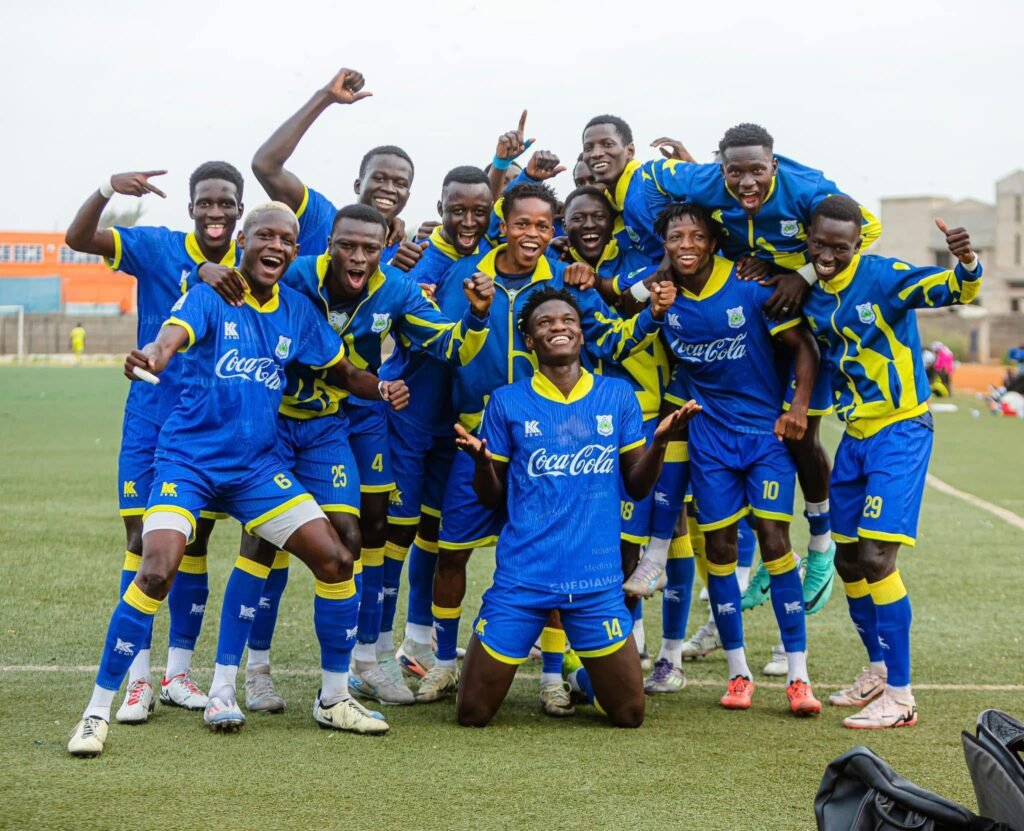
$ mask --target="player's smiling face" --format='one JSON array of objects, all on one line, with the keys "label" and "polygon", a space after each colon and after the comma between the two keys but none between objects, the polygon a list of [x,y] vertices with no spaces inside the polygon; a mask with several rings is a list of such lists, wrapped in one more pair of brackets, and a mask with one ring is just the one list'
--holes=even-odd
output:
[{"label": "player's smiling face", "polygon": [[808,231],[807,253],[817,275],[823,281],[827,282],[843,271],[850,263],[861,247],[861,226],[849,221],[819,216],[812,223]]},{"label": "player's smiling face", "polygon": [[625,144],[614,124],[604,123],[591,126],[585,130],[583,136],[583,161],[590,170],[596,182],[610,188],[614,187],[629,161],[633,158],[635,150],[633,143]]},{"label": "player's smiling face", "polygon": [[204,248],[218,248],[226,246],[233,234],[238,220],[242,212],[242,205],[239,200],[237,187],[234,183],[220,179],[210,179],[197,182],[188,214],[194,220],[196,236]]},{"label": "player's smiling face", "polygon": [[543,303],[535,309],[528,322],[529,333],[524,338],[526,347],[535,352],[539,363],[547,365],[562,365],[578,361],[583,342],[583,334],[578,314],[575,309],[563,300],[554,299]]},{"label": "player's smiling face", "polygon": [[334,226],[330,242],[331,269],[335,282],[345,297],[356,297],[364,288],[368,280],[378,269],[385,236],[383,227],[378,223],[365,221],[349,217],[343,217]]},{"label": "player's smiling face", "polygon": [[241,269],[254,295],[258,297],[270,290],[294,259],[298,250],[296,242],[298,225],[294,215],[277,210],[264,212],[254,221],[247,230],[239,235],[239,244],[243,249]]},{"label": "player's smiling face", "polygon": [[712,254],[712,240],[707,228],[688,214],[671,220],[666,230],[665,249],[674,272],[684,276],[693,276],[709,265]]},{"label": "player's smiling face", "polygon": [[439,207],[443,230],[446,238],[460,255],[465,256],[474,252],[487,229],[493,204],[493,199],[488,185],[483,183],[471,184],[451,181],[444,190]]},{"label": "player's smiling face", "polygon": [[502,229],[507,239],[507,252],[512,262],[512,269],[517,273],[532,273],[552,240],[554,232],[552,207],[545,200],[532,197],[517,199],[512,206],[505,205],[505,218],[502,223]]},{"label": "player's smiling face", "polygon": [[721,169],[727,185],[732,193],[737,197],[744,211],[751,216],[757,215],[768,195],[778,164],[770,149],[760,146],[729,147],[721,155]]},{"label": "player's smiling face", "polygon": [[612,210],[606,199],[588,195],[574,197],[566,211],[565,222],[566,232],[571,245],[588,263],[595,266],[611,238],[613,225]]},{"label": "player's smiling face", "polygon": [[355,182],[354,189],[359,198],[359,203],[373,207],[381,213],[389,222],[403,211],[409,198],[414,169],[404,158],[389,154],[380,154],[370,158],[363,176]]}]

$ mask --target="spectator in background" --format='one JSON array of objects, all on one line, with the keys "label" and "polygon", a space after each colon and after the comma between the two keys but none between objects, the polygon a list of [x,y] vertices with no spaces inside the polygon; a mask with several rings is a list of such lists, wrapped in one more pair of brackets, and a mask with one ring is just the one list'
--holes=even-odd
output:
[{"label": "spectator in background", "polygon": [[934,374],[930,380],[933,392],[940,397],[949,397],[952,393],[952,385],[951,381],[954,368],[954,355],[951,349],[941,342],[936,341],[931,346],[931,350],[935,355],[935,360],[932,369]]},{"label": "spectator in background", "polygon": [[84,328],[80,322],[70,331],[70,346],[75,356],[76,363],[81,363],[83,353],[85,346],[85,339],[86,333]]}]

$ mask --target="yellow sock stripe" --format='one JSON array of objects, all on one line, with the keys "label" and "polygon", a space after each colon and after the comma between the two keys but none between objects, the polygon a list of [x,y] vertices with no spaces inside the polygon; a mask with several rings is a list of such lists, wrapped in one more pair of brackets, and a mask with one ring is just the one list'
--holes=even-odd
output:
[{"label": "yellow sock stripe", "polygon": [[679,463],[689,461],[688,448],[688,443],[684,441],[670,441],[667,446],[664,459],[664,463]]},{"label": "yellow sock stripe", "polygon": [[668,555],[668,559],[677,559],[694,558],[695,554],[693,546],[689,536],[674,537],[670,544]]},{"label": "yellow sock stripe", "polygon": [[884,605],[897,602],[906,596],[907,592],[898,569],[891,574],[876,583],[869,584],[870,593],[875,605]]},{"label": "yellow sock stripe", "polygon": [[733,562],[725,564],[719,564],[707,561],[707,568],[708,574],[721,577],[726,577],[735,573],[737,567],[737,563]]},{"label": "yellow sock stripe", "polygon": [[326,583],[319,580],[315,580],[315,595],[330,600],[345,600],[354,596],[356,592],[356,588],[354,578],[337,583]]},{"label": "yellow sock stripe", "polygon": [[462,610],[461,606],[450,608],[442,607],[432,603],[432,615],[438,619],[447,620],[452,620],[460,618]]},{"label": "yellow sock stripe", "polygon": [[776,576],[784,574],[797,568],[794,552],[790,551],[781,557],[771,561],[765,560],[764,563],[766,569],[770,575]]},{"label": "yellow sock stripe", "polygon": [[133,552],[126,550],[123,566],[123,570],[131,571],[134,572],[138,570],[142,560],[141,555],[134,554]]},{"label": "yellow sock stripe", "polygon": [[194,556],[185,554],[182,558],[178,571],[182,573],[191,574],[207,574],[207,556]]},{"label": "yellow sock stripe", "polygon": [[290,560],[290,555],[287,551],[277,550],[274,561],[272,565],[272,570],[283,570],[289,568]]},{"label": "yellow sock stripe", "polygon": [[414,539],[414,544],[426,552],[430,553],[437,554],[438,550],[438,543],[435,541],[430,541],[425,539],[418,535]]},{"label": "yellow sock stripe", "polygon": [[124,593],[122,598],[126,603],[139,611],[149,615],[155,615],[160,607],[162,601],[152,598],[147,595],[133,582],[128,587]]},{"label": "yellow sock stripe", "polygon": [[390,541],[386,543],[384,550],[384,556],[385,558],[400,562],[404,562],[408,553],[408,547],[404,547]]},{"label": "yellow sock stripe", "polygon": [[269,575],[271,569],[252,560],[239,555],[233,567],[260,579],[266,579]]},{"label": "yellow sock stripe", "polygon": [[364,547],[361,552],[361,558],[364,568],[373,567],[381,567],[383,564],[385,550],[383,547],[375,548],[366,548]]},{"label": "yellow sock stripe", "polygon": [[353,564],[353,576],[362,574],[363,570],[363,564],[361,559],[356,559]]},{"label": "yellow sock stripe", "polygon": [[556,653],[564,653],[566,646],[566,635],[564,630],[556,629],[549,627],[544,627],[540,637],[541,652]]},{"label": "yellow sock stripe", "polygon": [[870,590],[869,585],[865,578],[851,583],[844,583],[844,588],[847,596],[854,599],[861,598],[870,595]]}]

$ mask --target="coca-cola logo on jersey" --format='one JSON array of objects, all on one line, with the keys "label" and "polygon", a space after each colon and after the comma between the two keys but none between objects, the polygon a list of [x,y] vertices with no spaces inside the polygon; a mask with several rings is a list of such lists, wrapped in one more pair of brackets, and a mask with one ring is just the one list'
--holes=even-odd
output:
[{"label": "coca-cola logo on jersey", "polygon": [[269,389],[276,390],[282,386],[280,366],[272,359],[263,357],[257,358],[241,357],[237,349],[231,349],[220,357],[217,363],[215,371],[218,377],[227,379],[234,378],[239,378],[263,384]]},{"label": "coca-cola logo on jersey", "polygon": [[531,454],[528,464],[528,472],[531,477],[552,476],[558,477],[594,474],[608,474],[614,471],[616,452],[615,445],[607,445],[589,444],[574,453],[549,453],[546,448],[540,448]]},{"label": "coca-cola logo on jersey", "polygon": [[697,362],[706,362],[742,359],[746,354],[746,348],[745,344],[746,332],[730,338],[722,338],[707,342],[697,343],[686,343],[678,339],[673,339],[671,346],[673,353],[682,360],[687,360]]}]

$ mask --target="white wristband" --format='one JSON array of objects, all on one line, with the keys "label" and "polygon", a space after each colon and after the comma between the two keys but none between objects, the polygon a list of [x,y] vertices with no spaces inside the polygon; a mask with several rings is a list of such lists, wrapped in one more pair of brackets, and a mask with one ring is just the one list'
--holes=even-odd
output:
[{"label": "white wristband", "polygon": [[796,272],[807,282],[809,286],[814,286],[818,281],[818,277],[814,269],[813,264],[807,263]]},{"label": "white wristband", "polygon": [[101,196],[106,199],[110,199],[115,192],[113,187],[109,178],[100,185],[98,189]]},{"label": "white wristband", "polygon": [[977,270],[980,263],[979,259],[975,252],[972,263],[968,264],[961,263],[962,267],[968,272],[973,273]]},{"label": "white wristband", "polygon": [[633,285],[630,289],[630,293],[634,298],[640,302],[645,302],[649,300],[651,296],[649,288],[641,281]]},{"label": "white wristband", "polygon": [[377,385],[377,389],[380,396],[381,400],[388,401],[388,396],[386,393],[386,381],[380,380]]}]

